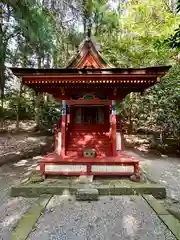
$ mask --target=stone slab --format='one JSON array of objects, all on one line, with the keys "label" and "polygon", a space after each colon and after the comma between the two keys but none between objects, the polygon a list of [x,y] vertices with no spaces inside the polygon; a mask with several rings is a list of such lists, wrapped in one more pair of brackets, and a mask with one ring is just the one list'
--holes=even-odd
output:
[{"label": "stone slab", "polygon": [[178,208],[174,206],[169,206],[171,207],[167,207],[168,212],[174,216],[180,221],[180,208]]},{"label": "stone slab", "polygon": [[49,201],[51,197],[52,196],[42,196],[36,201],[27,213],[23,216],[14,230],[13,230],[11,239],[14,240],[23,240],[27,239],[28,236],[32,230],[33,227],[40,216],[44,208],[45,208]]},{"label": "stone slab", "polygon": [[11,197],[20,197],[18,196],[27,197],[38,197],[42,195],[43,194],[58,195],[62,195],[66,189],[67,192],[68,190],[70,194],[75,194],[77,189],[76,187],[69,187],[69,185],[63,186],[51,185],[45,186],[47,185],[29,184],[28,185],[24,185],[14,186],[11,188],[11,192],[10,193]]},{"label": "stone slab", "polygon": [[99,196],[98,190],[97,189],[93,189],[89,188],[91,189],[77,189],[76,196],[76,200],[81,201],[97,201]]},{"label": "stone slab", "polygon": [[100,185],[96,187],[93,183],[91,187],[91,186],[90,182],[87,186],[87,184],[74,184],[73,186],[69,184],[70,185],[57,185],[51,184],[47,185],[43,184],[42,186],[39,182],[39,184],[28,184],[24,185],[14,186],[11,189],[11,196],[14,197],[22,196],[27,197],[37,197],[43,194],[59,195],[63,195],[64,190],[68,190],[70,195],[74,195],[76,193],[77,189],[82,188],[86,189],[86,188],[97,188],[100,195],[104,196],[109,195],[128,195],[147,194],[152,195],[156,198],[160,198],[161,199],[166,197],[166,191],[165,187],[157,184],[143,184],[135,183],[127,185],[120,185],[122,184],[114,185]]},{"label": "stone slab", "polygon": [[93,181],[93,177],[95,176],[91,175],[83,175],[79,176],[78,182],[83,184],[86,183],[92,183]]},{"label": "stone slab", "polygon": [[152,195],[156,198],[161,199],[166,198],[166,188],[164,186],[157,184],[149,184],[137,183],[132,185],[131,185],[133,189],[135,194],[137,193],[140,194],[145,194]]},{"label": "stone slab", "polygon": [[169,214],[170,215],[159,215],[160,219],[165,223],[168,228],[174,235],[174,237],[175,235],[177,239],[180,240],[180,223],[176,218]]},{"label": "stone slab", "polygon": [[158,215],[169,215],[169,213],[162,204],[157,201],[152,195],[143,195],[143,197],[146,201]]}]

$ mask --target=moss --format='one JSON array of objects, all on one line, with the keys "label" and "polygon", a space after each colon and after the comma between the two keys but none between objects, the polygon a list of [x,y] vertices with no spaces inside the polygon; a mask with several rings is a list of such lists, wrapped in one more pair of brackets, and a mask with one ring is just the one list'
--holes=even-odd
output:
[{"label": "moss", "polygon": [[159,203],[153,196],[149,195],[143,195],[143,197],[146,201],[151,207],[159,216],[159,214],[163,215],[167,215],[169,214],[165,207],[164,208],[163,204]]},{"label": "moss", "polygon": [[42,194],[62,195],[65,190],[68,190],[71,195],[74,195],[79,188],[91,188],[93,187],[98,189],[100,195],[121,195],[148,194],[152,195],[156,198],[160,198],[161,199],[166,197],[166,191],[165,187],[155,184],[145,184],[135,183],[127,185],[128,184],[118,184],[114,185],[112,184],[95,186],[94,184],[89,184],[87,187],[87,184],[82,185],[82,184],[71,185],[69,184],[65,185],[49,184],[48,185],[42,184],[38,183],[40,184],[30,184],[17,186],[13,186],[11,189],[11,196],[14,197],[22,196],[27,197],[36,197],[41,195]]},{"label": "moss", "polygon": [[171,232],[175,235],[178,240],[180,240],[180,222],[175,218],[171,215],[159,215],[160,218],[165,224]]},{"label": "moss", "polygon": [[30,209],[21,219],[16,227],[12,232],[12,236],[11,239],[14,240],[23,240],[27,239],[28,236],[32,230],[34,226],[44,209],[48,203],[51,197],[52,196],[41,196],[33,205]]}]

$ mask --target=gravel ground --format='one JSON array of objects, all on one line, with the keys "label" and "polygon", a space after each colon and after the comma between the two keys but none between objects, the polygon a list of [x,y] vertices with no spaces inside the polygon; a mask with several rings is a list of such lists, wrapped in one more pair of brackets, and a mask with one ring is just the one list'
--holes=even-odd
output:
[{"label": "gravel ground", "polygon": [[166,186],[167,192],[167,196],[172,199],[176,199],[176,200],[180,201],[180,158],[173,158],[166,156],[162,155],[158,157],[156,156],[151,156],[147,154],[138,154],[131,150],[132,151],[128,151],[129,154],[133,155],[139,159],[140,163],[143,168],[148,174],[153,181],[158,182]]},{"label": "gravel ground", "polygon": [[98,202],[77,202],[74,200],[69,201],[59,196],[54,196],[49,203],[44,214],[40,218],[34,229],[27,240],[41,240],[39,239],[48,240],[62,239],[85,240],[102,240],[100,239],[115,240],[124,239],[131,240],[174,240],[175,238],[146,203],[140,196],[122,196],[110,198],[111,197],[101,197]]},{"label": "gravel ground", "polygon": [[34,162],[30,159],[28,160],[21,160],[20,162],[12,164],[6,165],[0,167],[0,240],[10,240],[11,238],[11,233],[12,229],[18,222],[25,212],[27,212],[29,208],[36,199],[16,198],[10,198],[9,193],[11,186],[20,182],[21,177],[24,177],[24,174],[29,174],[28,168],[31,169]]},{"label": "gravel ground", "polygon": [[[29,208],[36,199],[14,198],[10,198],[9,193],[11,186],[18,183],[23,179],[27,177],[31,174],[31,171],[38,168],[37,160],[39,160],[41,156],[36,156],[35,158],[29,159],[23,159],[17,162],[13,163],[9,163],[0,167],[0,240],[9,240],[11,239],[10,235],[12,228],[16,225],[18,221]],[[0,134],[0,163],[3,157],[8,159],[9,155],[15,156],[22,153],[27,151],[33,149],[41,144],[45,145],[47,137],[45,136],[32,135],[31,133],[26,132],[24,133],[22,132],[17,134],[3,133]],[[25,123],[21,130],[30,130],[28,129],[33,126],[30,123],[28,127],[26,123]],[[12,123],[12,129],[15,127]]]}]

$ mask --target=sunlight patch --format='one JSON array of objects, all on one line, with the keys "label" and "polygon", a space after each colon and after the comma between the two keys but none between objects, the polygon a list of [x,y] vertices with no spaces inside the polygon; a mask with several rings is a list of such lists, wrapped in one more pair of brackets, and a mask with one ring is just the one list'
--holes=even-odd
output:
[{"label": "sunlight patch", "polygon": [[13,165],[17,167],[27,165],[25,164],[29,161],[25,160],[22,160],[18,162],[13,164]]},{"label": "sunlight patch", "polygon": [[35,160],[38,160],[42,158],[42,156],[40,155],[38,156],[36,156],[31,159]]},{"label": "sunlight patch", "polygon": [[134,237],[137,230],[137,222],[135,218],[131,215],[127,215],[129,216],[124,216],[123,218],[124,228],[126,229],[128,236],[130,236]]},{"label": "sunlight patch", "polygon": [[3,228],[4,227],[8,227],[8,226],[16,221],[20,218],[20,214],[18,214],[20,213],[16,214],[6,217],[2,223]]},{"label": "sunlight patch", "polygon": [[37,142],[35,141],[40,140],[34,137],[29,137],[26,139],[34,142]]}]

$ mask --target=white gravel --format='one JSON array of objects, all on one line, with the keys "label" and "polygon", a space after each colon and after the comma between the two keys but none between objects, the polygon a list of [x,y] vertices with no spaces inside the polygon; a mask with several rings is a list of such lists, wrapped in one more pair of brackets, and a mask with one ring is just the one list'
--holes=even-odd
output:
[{"label": "white gravel", "polygon": [[143,168],[148,174],[152,180],[158,183],[165,185],[167,192],[167,197],[180,201],[180,158],[173,158],[166,156],[163,155],[159,157],[155,156],[151,156],[147,154],[138,154],[133,151],[128,151],[129,154],[133,155],[140,160],[140,163]]},{"label": "white gravel", "polygon": [[18,183],[23,175],[28,173],[27,172],[27,168],[31,166],[31,160],[30,159],[25,161],[23,165],[22,166],[22,161],[20,161],[18,166],[18,163],[11,164],[0,167],[0,240],[10,240],[11,238],[11,232],[25,212],[27,212],[30,207],[32,204],[36,199],[24,198],[21,197],[17,198],[10,198],[9,194],[11,186]]},{"label": "white gravel", "polygon": [[110,198],[111,197],[101,197],[99,202],[76,202],[75,200],[69,201],[59,196],[54,196],[49,203],[45,212],[40,218],[34,229],[27,240],[61,240],[69,239],[78,240],[126,240],[175,240],[175,237],[171,233],[159,219],[156,215],[140,196],[122,196]]}]

